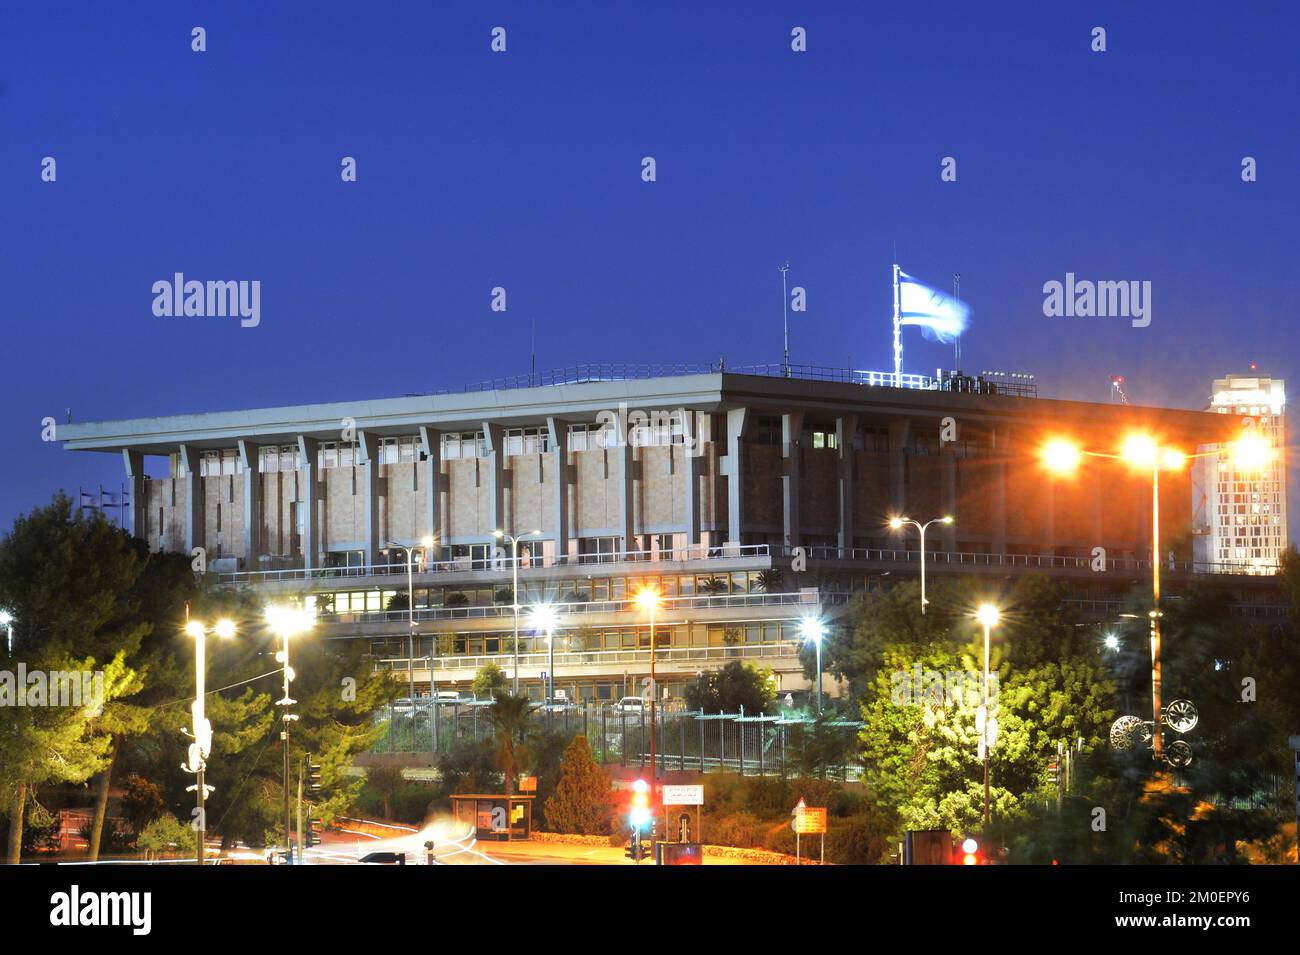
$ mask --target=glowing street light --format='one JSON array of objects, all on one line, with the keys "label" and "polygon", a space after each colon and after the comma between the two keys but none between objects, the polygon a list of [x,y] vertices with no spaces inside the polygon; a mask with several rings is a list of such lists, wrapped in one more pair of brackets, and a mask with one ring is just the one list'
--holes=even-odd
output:
[{"label": "glowing street light", "polygon": [[495,539],[510,541],[512,548],[512,562],[513,572],[512,595],[512,606],[514,625],[513,656],[513,686],[512,693],[517,696],[519,692],[519,616],[520,606],[519,601],[518,578],[519,563],[518,556],[518,545],[520,540],[540,535],[541,531],[537,528],[524,534],[514,536],[508,535],[500,528],[492,532]]},{"label": "glowing street light", "polygon": [[656,646],[655,621],[656,613],[662,601],[662,595],[652,587],[644,587],[635,594],[635,603],[642,609],[648,612],[649,618],[650,660],[650,757],[651,761],[650,810],[654,819],[657,805],[657,780],[658,772],[656,748],[656,709],[659,692],[655,672]]},{"label": "glowing street light", "polygon": [[983,627],[984,639],[984,664],[983,701],[977,713],[977,728],[980,733],[980,750],[984,766],[984,819],[986,828],[991,821],[990,782],[990,770],[991,746],[996,742],[997,730],[997,720],[989,713],[990,657],[990,630],[1000,622],[1000,611],[995,605],[986,603],[981,605],[974,616]]},{"label": "glowing street light", "polygon": [[927,602],[926,594],[926,574],[925,570],[926,554],[925,539],[927,528],[936,523],[950,525],[954,523],[954,518],[950,515],[946,515],[930,520],[923,524],[917,521],[904,516],[896,516],[890,519],[887,526],[896,531],[900,530],[905,526],[909,525],[918,528],[920,541],[920,564],[921,608],[924,615]]},{"label": "glowing street light", "polygon": [[1121,645],[1118,637],[1113,633],[1109,633],[1104,636],[1103,642],[1106,648],[1112,651],[1118,651]]},{"label": "glowing street light", "polygon": [[[1221,455],[1223,449],[1188,454],[1176,448],[1161,445],[1155,437],[1142,433],[1133,433],[1126,436],[1117,454],[1083,450],[1067,439],[1057,438],[1048,441],[1041,450],[1042,463],[1056,474],[1069,475],[1076,470],[1083,456],[1120,460],[1151,475],[1152,497],[1152,608],[1149,613],[1150,625],[1153,728],[1152,746],[1154,759],[1163,758],[1163,716],[1161,686],[1161,645],[1160,572],[1159,480],[1160,470],[1177,471],[1182,469],[1189,459]],[[1267,442],[1254,434],[1229,443],[1239,464],[1262,467],[1271,450]]]},{"label": "glowing street light", "polygon": [[282,649],[276,653],[276,660],[283,664],[283,698],[276,703],[285,707],[282,717],[283,785],[284,832],[289,864],[293,862],[293,852],[290,837],[291,828],[289,786],[290,770],[289,747],[289,725],[299,717],[289,712],[289,707],[296,702],[289,696],[290,684],[295,675],[290,663],[289,650],[289,638],[305,634],[314,624],[314,612],[299,607],[276,605],[269,605],[264,612],[264,618],[268,628],[282,639]]},{"label": "glowing street light", "polygon": [[[188,748],[188,761],[180,768],[196,774],[196,785],[188,788],[196,792],[198,829],[196,863],[202,866],[204,859],[206,828],[205,800],[209,787],[205,783],[206,762],[211,750],[212,730],[205,712],[206,682],[206,637],[209,632],[220,638],[232,638],[237,631],[233,621],[222,618],[210,629],[198,620],[188,619],[183,631],[195,641],[195,673],[196,687],[195,698],[191,706],[192,722],[191,734],[193,741]],[[188,618],[189,609],[187,604],[186,613]]]},{"label": "glowing street light", "polygon": [[816,671],[817,677],[816,694],[817,712],[820,717],[823,711],[822,698],[822,644],[826,631],[824,623],[818,618],[808,617],[801,622],[800,629],[804,640],[813,642],[816,650]]},{"label": "glowing street light", "polygon": [[10,657],[13,653],[13,625],[15,618],[13,614],[9,611],[4,609],[0,609],[0,626],[6,627],[7,633],[7,652]]},{"label": "glowing street light", "polygon": [[546,701],[548,705],[554,704],[554,687],[555,673],[553,633],[557,615],[554,607],[548,603],[535,605],[530,616],[530,627],[534,630],[539,630],[545,633],[547,642],[548,654],[548,665],[546,689]]},{"label": "glowing street light", "polygon": [[[389,541],[388,546],[405,551],[408,576],[408,687],[413,724],[415,719],[414,642],[417,631],[415,616],[413,581],[413,547]],[[433,682],[433,668],[430,664],[430,693],[433,700],[434,746],[436,750],[438,737],[437,724],[437,705]],[[426,536],[421,540],[427,567],[430,551],[436,538],[431,536]]]}]

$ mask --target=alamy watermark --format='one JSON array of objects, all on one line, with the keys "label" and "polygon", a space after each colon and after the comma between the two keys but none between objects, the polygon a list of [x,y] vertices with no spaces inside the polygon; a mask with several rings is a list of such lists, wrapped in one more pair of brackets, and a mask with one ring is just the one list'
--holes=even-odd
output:
[{"label": "alamy watermark", "polygon": [[[940,671],[924,668],[918,663],[910,670],[896,670],[891,675],[891,702],[897,706],[925,706],[936,708],[980,706],[984,701],[983,672],[971,670]],[[998,673],[990,672],[988,683],[988,698],[991,712],[996,706],[999,688]]]},{"label": "alamy watermark", "polygon": [[175,273],[172,281],[160,280],[153,283],[153,314],[158,317],[239,317],[241,327],[256,327],[260,322],[260,280],[186,280],[183,273]]},{"label": "alamy watermark", "polygon": [[1052,279],[1043,285],[1044,300],[1042,313],[1048,317],[1110,317],[1129,318],[1133,327],[1145,328],[1151,323],[1152,281],[1125,280],[1108,281],[1076,280],[1074,272],[1067,272],[1063,283]]},{"label": "alamy watermark", "polygon": [[25,663],[19,662],[17,672],[0,669],[0,706],[35,707],[62,707],[83,708],[99,713],[104,703],[104,672],[79,670],[63,671],[28,670]]}]

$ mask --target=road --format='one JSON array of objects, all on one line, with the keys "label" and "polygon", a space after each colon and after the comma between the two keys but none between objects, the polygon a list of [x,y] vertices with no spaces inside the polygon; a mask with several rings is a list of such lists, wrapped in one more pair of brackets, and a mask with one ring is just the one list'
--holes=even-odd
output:
[{"label": "road", "polygon": [[[468,826],[452,820],[438,820],[419,830],[391,826],[394,835],[385,837],[355,829],[343,829],[322,833],[322,844],[307,851],[307,864],[328,865],[356,865],[362,857],[373,852],[406,852],[407,864],[426,865],[425,842],[434,842],[434,865],[634,865],[619,847],[527,842],[497,843],[478,842]],[[733,859],[707,858],[706,864],[736,865],[745,863]]]}]

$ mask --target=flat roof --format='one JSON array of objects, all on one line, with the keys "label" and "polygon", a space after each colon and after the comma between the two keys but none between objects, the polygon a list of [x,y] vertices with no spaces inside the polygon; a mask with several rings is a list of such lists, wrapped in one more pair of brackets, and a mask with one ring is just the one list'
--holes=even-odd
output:
[{"label": "flat roof", "polygon": [[589,380],[487,390],[187,414],[59,425],[58,434],[66,450],[171,454],[181,443],[202,449],[231,448],[241,439],[264,445],[291,444],[301,435],[324,441],[337,441],[346,419],[358,429],[381,436],[412,435],[420,425],[447,431],[480,430],[485,420],[509,428],[543,423],[549,417],[573,423],[594,421],[600,411],[637,410],[670,412],[678,408],[709,412],[749,406],[760,414],[795,407],[806,413],[933,416],[960,413],[966,421],[1045,420],[1095,425],[1100,416],[1124,428],[1159,421],[1161,429],[1182,440],[1204,442],[1211,433],[1221,441],[1229,431],[1223,416],[1200,411],[967,392],[772,375],[715,371],[610,380]]}]

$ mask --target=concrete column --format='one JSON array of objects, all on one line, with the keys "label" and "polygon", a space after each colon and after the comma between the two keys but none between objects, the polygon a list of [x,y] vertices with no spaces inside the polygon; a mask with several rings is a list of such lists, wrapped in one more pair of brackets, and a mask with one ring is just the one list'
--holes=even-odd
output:
[{"label": "concrete column", "polygon": [[372,566],[376,564],[380,547],[379,488],[380,461],[378,436],[359,430],[357,449],[361,465],[358,475],[362,500],[366,565]]},{"label": "concrete column", "polygon": [[992,433],[992,478],[990,510],[990,519],[993,552],[997,554],[1005,554],[1007,550],[1006,517],[1007,485],[1007,460],[1009,440],[1007,431],[1003,429],[995,429]]},{"label": "concrete column", "polygon": [[1093,547],[1106,546],[1104,520],[1103,497],[1104,493],[1102,468],[1098,464],[1096,459],[1091,459],[1092,483],[1091,518],[1091,529],[1092,539],[1089,545],[1089,553]]},{"label": "concrete column", "polygon": [[702,432],[703,416],[695,411],[688,411],[689,436],[694,442],[693,446],[685,446],[683,454],[684,486],[684,504],[688,547],[695,547],[701,543],[700,491],[699,484],[700,477],[699,466],[704,449],[704,438]]},{"label": "concrete column", "polygon": [[245,547],[244,568],[248,573],[259,569],[259,558],[263,550],[261,513],[262,485],[260,470],[260,447],[245,440],[239,440],[238,447],[243,473],[243,532]]},{"label": "concrete column", "polygon": [[[298,492],[299,502],[304,512],[303,529],[301,540],[304,568],[311,571],[321,565],[321,541],[317,485],[319,475],[317,461],[318,441],[300,434],[297,439],[300,469],[302,473],[302,485]],[[291,536],[297,529],[290,527]]]},{"label": "concrete column", "polygon": [[181,444],[179,450],[179,457],[185,476],[186,494],[185,551],[187,555],[192,555],[195,548],[205,546],[203,484],[200,474],[200,462],[201,456],[199,450],[191,445]]},{"label": "concrete column", "polygon": [[744,493],[743,481],[744,465],[745,432],[749,421],[749,409],[745,407],[727,409],[727,444],[726,473],[728,489],[728,542],[739,546],[742,540],[742,524]]},{"label": "concrete column", "polygon": [[800,440],[805,414],[797,411],[782,414],[782,456],[783,530],[785,547],[795,547],[801,545],[800,486],[801,457]]},{"label": "concrete column", "polygon": [[621,540],[622,553],[626,554],[636,550],[635,535],[635,509],[634,500],[635,460],[631,443],[621,437],[618,447],[605,451],[615,456],[618,502],[618,529]]},{"label": "concrete column", "polygon": [[957,475],[958,459],[955,453],[941,451],[941,516],[950,515],[957,519],[952,525],[937,525],[945,551],[952,552],[956,551],[956,536],[959,522],[957,492]]},{"label": "concrete column", "polygon": [[122,452],[130,498],[129,521],[129,530],[132,537],[146,539],[148,526],[146,510],[147,504],[147,482],[143,465],[143,453],[125,449]]},{"label": "concrete column", "polygon": [[859,415],[846,415],[836,418],[836,437],[838,453],[838,512],[839,516],[838,545],[841,557],[848,557],[852,549],[855,535],[855,505],[856,491],[855,487],[856,441],[859,424]]},{"label": "concrete column", "polygon": [[1045,482],[1044,493],[1042,539],[1042,553],[1047,556],[1054,555],[1056,542],[1056,522],[1055,518],[1056,498],[1056,481],[1049,480]]},{"label": "concrete column", "polygon": [[[504,502],[504,465],[506,454],[504,428],[500,425],[485,421],[482,426],[488,451],[487,464],[489,487],[489,509],[487,534],[491,534],[498,529],[510,534],[516,533],[514,526],[507,527],[506,512]],[[502,545],[509,549],[508,543]]]},{"label": "concrete column", "polygon": [[897,515],[905,515],[907,506],[906,495],[906,449],[909,441],[911,424],[909,419],[895,419],[889,422],[889,470],[890,504],[892,512]]},{"label": "concrete column", "polygon": [[568,444],[568,423],[549,416],[547,422],[550,453],[555,479],[552,501],[556,559],[561,561],[567,558],[571,530],[569,518]]},{"label": "concrete column", "polygon": [[438,560],[441,553],[443,533],[441,507],[442,475],[441,434],[439,430],[422,425],[419,429],[421,445],[425,458],[423,465],[423,488],[427,517],[427,532],[435,539],[434,546],[429,556],[430,561]]}]

